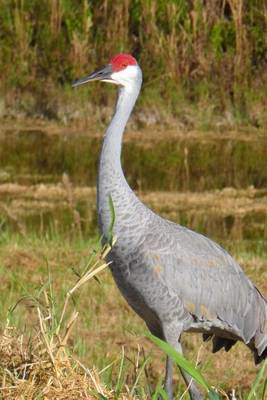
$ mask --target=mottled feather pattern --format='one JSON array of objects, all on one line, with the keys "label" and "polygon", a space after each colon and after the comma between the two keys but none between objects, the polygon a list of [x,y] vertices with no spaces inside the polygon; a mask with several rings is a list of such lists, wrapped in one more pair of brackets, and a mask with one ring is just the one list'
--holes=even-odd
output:
[{"label": "mottled feather pattern", "polygon": [[[184,330],[190,330],[189,321],[198,323],[199,330],[223,329],[225,335],[229,331],[228,338],[241,338],[246,344],[251,341],[264,317],[265,302],[260,298],[257,290],[233,258],[221,247],[213,241],[202,235],[160,217],[143,205],[130,188],[124,177],[122,170],[116,170],[112,163],[102,160],[102,167],[105,177],[99,185],[100,196],[99,215],[101,231],[105,234],[109,226],[110,220],[110,211],[108,203],[108,194],[112,196],[116,217],[114,229],[114,234],[117,238],[117,242],[111,254],[113,261],[112,271],[116,281],[124,296],[135,310],[134,301],[139,304],[139,308],[146,308],[159,310],[163,294],[157,303],[153,293],[158,292],[160,287],[167,288],[166,296],[171,298],[168,310],[175,314],[175,307],[179,307],[178,314],[183,315],[184,321],[180,320]],[[135,287],[135,293],[130,296],[126,290],[128,286]]]},{"label": "mottled feather pattern", "polygon": [[[128,285],[135,288],[135,293],[129,300],[129,294],[125,289],[123,294],[134,309],[138,309],[134,302],[139,303],[142,298],[141,309],[155,309],[158,313],[165,298],[168,304],[167,308],[172,315],[177,311],[184,330],[189,330],[197,325],[199,331],[208,331],[216,333],[221,329],[223,335],[230,338],[241,338],[246,344],[252,340],[258,328],[259,322],[263,315],[258,292],[237,263],[224,249],[206,237],[191,230],[161,218],[140,202],[137,197],[129,192],[127,183],[119,195],[114,190],[117,185],[113,185],[113,199],[116,212],[116,221],[114,232],[118,239],[117,243],[113,251],[113,258],[114,264],[111,271],[117,271],[116,281],[119,287],[127,287],[124,280],[126,277]],[[162,289],[163,294],[155,297],[154,292],[159,293],[159,287],[168,289]],[[124,208],[120,207],[123,199]],[[123,275],[117,272],[123,270]]]},{"label": "mottled feather pattern", "polygon": [[[122,294],[139,316],[143,318],[151,332],[165,340],[181,353],[180,335],[186,331],[196,331],[204,333],[204,339],[213,336],[213,352],[223,348],[227,351],[239,340],[243,340],[254,352],[255,362],[259,362],[267,356],[267,310],[266,301],[250,280],[246,276],[235,260],[220,246],[206,237],[160,217],[142,203],[130,188],[124,176],[120,161],[123,132],[140,90],[142,81],[142,74],[138,64],[129,66],[129,74],[124,69],[109,78],[121,86],[114,116],[106,132],[100,158],[97,187],[97,204],[99,225],[104,241],[108,238],[111,216],[109,201],[111,196],[115,211],[115,221],[113,233],[117,240],[109,255],[110,267],[114,278]],[[165,387],[170,399],[172,398],[172,371],[171,360],[167,359]],[[189,389],[191,400],[199,400],[203,398],[192,381]],[[186,373],[181,372],[188,386],[191,378]],[[120,60],[126,58],[120,54]]]}]

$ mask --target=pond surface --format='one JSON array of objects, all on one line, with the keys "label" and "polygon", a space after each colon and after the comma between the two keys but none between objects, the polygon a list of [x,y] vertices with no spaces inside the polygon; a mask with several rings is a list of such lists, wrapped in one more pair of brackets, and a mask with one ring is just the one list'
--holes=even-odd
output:
[{"label": "pond surface", "polygon": [[[178,134],[171,131],[159,131],[154,134],[143,131],[129,133],[125,138],[123,150],[123,164],[127,178],[131,186],[148,205],[163,216],[216,238],[229,239],[251,239],[266,240],[267,234],[267,136],[235,135],[224,136],[212,134]],[[48,127],[44,127],[16,129],[7,127],[0,129],[0,222],[2,229],[19,230],[23,235],[28,231],[34,230],[41,234],[47,233],[54,234],[66,231],[87,236],[96,230],[95,189],[97,166],[102,137],[87,133],[71,133],[66,129],[59,127],[56,132],[51,133]]]},{"label": "pond surface", "polygon": [[[125,137],[122,157],[124,169],[129,182],[133,189],[179,191],[185,190],[196,191],[220,189],[225,187],[246,188],[252,185],[256,188],[267,187],[267,136],[238,137],[202,134],[196,135],[174,135],[170,132],[156,132],[154,140],[148,141],[144,130],[141,134],[137,132]],[[67,173],[73,183],[78,185],[95,186],[97,165],[102,138],[87,134],[70,134],[62,128],[58,134],[49,134],[46,130],[34,129],[0,129],[0,182],[36,183],[43,182],[55,182],[60,181],[63,173]]]}]

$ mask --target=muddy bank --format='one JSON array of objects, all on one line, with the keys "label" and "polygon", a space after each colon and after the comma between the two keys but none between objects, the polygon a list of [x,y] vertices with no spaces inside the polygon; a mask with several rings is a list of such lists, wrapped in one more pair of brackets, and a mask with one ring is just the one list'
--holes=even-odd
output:
[{"label": "muddy bank", "polygon": [[[163,216],[214,238],[224,239],[242,239],[265,240],[267,236],[267,190],[257,190],[252,187],[246,190],[238,190],[230,188],[202,193],[196,192],[155,192],[145,193],[139,192],[138,196],[150,207]],[[28,186],[15,184],[0,184],[0,208],[1,230],[10,229],[19,231],[23,234],[34,231],[42,235],[47,234],[61,234],[65,232],[83,235],[89,235],[96,232],[95,188],[89,187],[74,187],[65,175],[62,183],[45,185],[41,184]]]},{"label": "muddy bank", "polygon": [[[267,187],[267,136],[228,134],[230,135],[200,133],[196,135],[162,130],[148,131],[144,130],[140,132],[131,132],[125,136],[122,159],[127,178],[131,186],[136,190],[195,191],[221,189],[225,187],[246,188],[252,185],[256,188],[262,188]],[[96,129],[76,132],[59,127],[52,135],[47,127],[26,129],[2,127],[0,131],[0,182],[17,182],[21,184],[36,184],[41,182],[54,183],[60,180],[63,173],[67,173],[75,185],[95,186],[98,158],[103,134],[99,131],[95,135]]]}]

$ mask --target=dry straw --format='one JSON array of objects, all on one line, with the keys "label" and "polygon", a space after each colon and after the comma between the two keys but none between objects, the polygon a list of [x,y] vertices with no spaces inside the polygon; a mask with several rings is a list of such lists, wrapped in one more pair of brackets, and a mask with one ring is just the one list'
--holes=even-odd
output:
[{"label": "dry straw", "polygon": [[49,400],[56,399],[60,400],[93,399],[101,397],[109,399],[114,397],[113,393],[107,390],[101,382],[99,373],[94,369],[87,369],[72,355],[68,345],[69,339],[78,316],[78,311],[74,310],[69,317],[67,317],[70,299],[78,289],[106,268],[108,264],[105,259],[112,246],[107,245],[100,251],[92,254],[83,272],[78,278],[74,286],[67,292],[59,320],[55,316],[55,301],[52,291],[50,275],[48,285],[42,286],[42,301],[36,300],[37,325],[33,335],[29,340],[7,321],[6,325],[0,337],[0,398],[4,400],[13,400],[20,399],[31,400],[42,399]]}]

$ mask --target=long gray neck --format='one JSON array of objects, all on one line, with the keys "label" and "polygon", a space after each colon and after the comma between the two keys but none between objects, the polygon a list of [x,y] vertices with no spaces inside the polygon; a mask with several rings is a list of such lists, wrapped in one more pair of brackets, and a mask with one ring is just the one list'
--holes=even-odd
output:
[{"label": "long gray neck", "polygon": [[97,202],[98,216],[101,233],[106,236],[111,220],[111,215],[109,201],[109,196],[111,196],[115,209],[115,227],[120,225],[120,219],[126,211],[130,204],[136,197],[129,187],[124,176],[121,165],[121,150],[123,133],[127,122],[137,99],[141,86],[141,80],[133,87],[124,87],[120,88],[115,113],[105,135],[100,158],[98,175],[97,190]]}]

